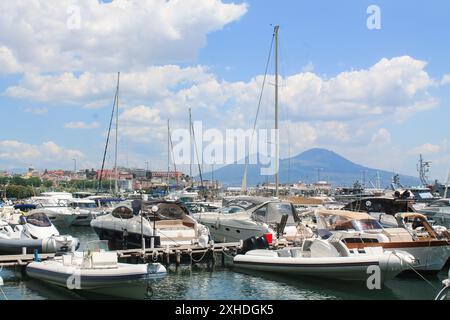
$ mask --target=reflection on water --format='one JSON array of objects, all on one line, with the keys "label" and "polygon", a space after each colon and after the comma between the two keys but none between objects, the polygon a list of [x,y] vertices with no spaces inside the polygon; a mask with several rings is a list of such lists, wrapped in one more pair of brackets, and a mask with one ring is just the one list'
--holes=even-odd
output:
[{"label": "reflection on water", "polygon": [[[245,273],[216,265],[212,272],[204,266],[185,266],[180,268],[170,267],[168,277],[156,280],[151,280],[153,291],[152,299],[161,300],[233,300],[237,299],[254,300],[273,299],[278,300],[371,299],[434,299],[441,287],[442,280],[446,278],[448,268],[437,276],[427,278],[431,285],[416,276],[396,278],[386,283],[381,290],[368,290],[364,284],[345,283],[328,280],[323,280],[286,277],[281,275],[253,272]],[[8,299],[21,300],[32,300],[49,299],[53,300],[72,299],[101,298],[97,296],[81,296],[68,290],[30,279],[11,269],[3,269],[0,274],[4,281],[3,289]],[[88,242],[99,239],[89,227],[75,227],[60,232],[79,237],[81,242],[80,251],[84,248]]]}]

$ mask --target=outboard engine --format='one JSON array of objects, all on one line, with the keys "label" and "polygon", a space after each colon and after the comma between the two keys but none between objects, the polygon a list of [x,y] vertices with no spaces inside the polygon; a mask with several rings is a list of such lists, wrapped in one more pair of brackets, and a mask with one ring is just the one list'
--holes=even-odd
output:
[{"label": "outboard engine", "polygon": [[252,237],[243,241],[243,245],[241,250],[241,254],[244,254],[249,251],[259,249],[266,249],[270,248],[270,245],[265,236],[262,236],[258,238]]}]

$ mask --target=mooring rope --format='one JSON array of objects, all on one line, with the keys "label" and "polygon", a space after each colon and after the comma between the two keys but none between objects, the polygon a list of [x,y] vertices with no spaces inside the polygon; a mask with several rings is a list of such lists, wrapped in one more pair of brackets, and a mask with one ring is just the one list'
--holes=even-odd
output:
[{"label": "mooring rope", "polygon": [[422,275],[407,261],[398,255],[397,252],[393,251],[393,254],[399,258],[399,259],[407,264],[410,269],[414,271],[414,272],[434,289],[436,290],[437,288],[429,281]]}]

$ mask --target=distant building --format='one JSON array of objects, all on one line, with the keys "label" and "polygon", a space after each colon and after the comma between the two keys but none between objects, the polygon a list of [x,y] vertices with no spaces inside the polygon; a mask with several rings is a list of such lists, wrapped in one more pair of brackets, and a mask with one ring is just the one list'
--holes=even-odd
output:
[{"label": "distant building", "polygon": [[[99,180],[101,175],[102,176],[102,180],[114,180],[116,179],[116,175],[115,170],[111,169],[104,169],[102,174],[102,170],[97,170],[96,173],[96,179]],[[133,178],[133,174],[122,169],[121,169],[119,170],[118,171],[118,180],[132,180]]]}]

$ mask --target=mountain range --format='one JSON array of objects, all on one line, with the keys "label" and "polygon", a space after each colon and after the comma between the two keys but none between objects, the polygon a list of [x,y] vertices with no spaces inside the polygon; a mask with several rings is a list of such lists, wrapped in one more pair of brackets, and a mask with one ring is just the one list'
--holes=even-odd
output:
[{"label": "mountain range", "polygon": [[[332,151],[325,149],[315,148],[306,151],[289,159],[280,160],[280,183],[293,183],[301,181],[308,183],[316,182],[319,180],[328,182],[335,186],[352,186],[357,180],[361,183],[365,182],[367,187],[375,187],[378,176],[381,188],[388,187],[392,180],[394,173],[367,167],[357,164],[343,157]],[[203,174],[204,179],[209,179],[214,175],[214,180],[218,180],[226,186],[241,186],[245,165],[243,164],[230,164],[214,171]],[[269,182],[274,182],[274,176],[265,176],[261,175],[261,170],[262,166],[257,164],[248,165],[247,186],[253,186]],[[399,175],[401,183],[406,186],[412,186],[419,185],[420,182],[418,178],[406,175]]]}]

